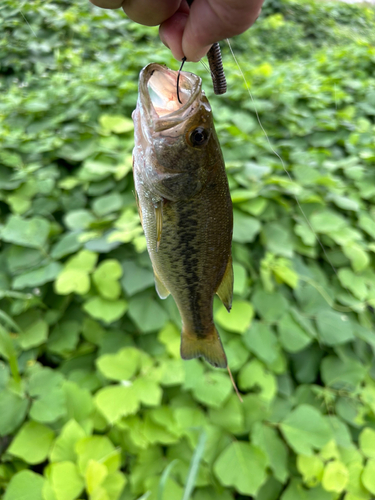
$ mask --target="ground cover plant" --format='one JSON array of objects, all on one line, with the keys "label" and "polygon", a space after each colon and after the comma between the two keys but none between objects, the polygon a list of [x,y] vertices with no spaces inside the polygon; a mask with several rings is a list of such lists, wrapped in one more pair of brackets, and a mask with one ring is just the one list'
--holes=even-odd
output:
[{"label": "ground cover plant", "polygon": [[[375,16],[370,8],[341,4],[269,2],[255,28],[232,42],[254,99],[250,97],[227,47],[224,52],[229,92],[223,97],[213,97],[209,76],[200,64],[186,67],[202,76],[213,110],[226,161],[234,207],[234,241],[235,297],[230,316],[217,300],[214,317],[245,403],[239,403],[226,373],[197,360],[183,363],[179,354],[180,320],[172,299],[158,300],[134,198],[131,163],[133,125],[130,117],[136,101],[138,72],[151,60],[177,68],[177,64],[160,44],[155,29],[134,25],[118,12],[103,12],[83,0],[32,1],[21,5],[15,0],[3,0],[0,7],[0,238],[0,494],[6,500],[142,499],[194,500],[254,498],[258,500],[369,500],[375,496],[375,370],[374,366],[375,248],[375,78]],[[256,112],[291,176],[287,175],[259,125]]]}]

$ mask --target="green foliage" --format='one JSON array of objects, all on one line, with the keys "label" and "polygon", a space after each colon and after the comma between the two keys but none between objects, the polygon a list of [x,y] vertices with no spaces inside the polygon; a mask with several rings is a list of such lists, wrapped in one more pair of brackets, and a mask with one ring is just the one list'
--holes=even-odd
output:
[{"label": "green foliage", "polygon": [[229,445],[219,457],[215,464],[214,469],[216,475],[225,486],[233,486],[238,491],[243,494],[251,496],[255,495],[266,478],[266,473],[267,459],[263,452],[258,448],[249,443],[239,442],[234,442]]},{"label": "green foliage", "polygon": [[[180,317],[171,297],[162,302],[155,292],[153,274],[138,216],[131,173],[133,138],[131,115],[136,103],[138,71],[152,60],[178,67],[157,37],[157,30],[130,23],[121,12],[95,9],[87,0],[57,0],[25,2],[2,0],[0,33],[0,236],[0,495],[6,500],[76,500],[157,500],[254,498],[258,500],[370,500],[375,494],[375,373],[374,369],[375,247],[374,39],[375,18],[373,9],[355,5],[272,0],[266,4],[263,16],[248,33],[232,41],[251,91],[251,98],[226,47],[224,53],[229,92],[220,98],[212,95],[210,75],[191,63],[186,69],[199,73],[215,114],[216,126],[225,157],[234,206],[234,259],[235,293],[231,315],[215,301],[215,320],[226,350],[233,375],[243,395],[243,405],[238,401],[226,372],[215,370],[199,360],[185,362],[180,359]],[[258,116],[290,174],[289,178],[259,126]]]}]

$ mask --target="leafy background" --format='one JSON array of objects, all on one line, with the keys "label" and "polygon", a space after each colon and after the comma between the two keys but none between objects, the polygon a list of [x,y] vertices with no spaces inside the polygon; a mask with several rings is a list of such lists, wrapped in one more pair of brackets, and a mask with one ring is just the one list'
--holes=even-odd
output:
[{"label": "leafy background", "polygon": [[[258,500],[368,500],[375,497],[375,370],[374,366],[375,248],[375,78],[375,17],[373,8],[342,4],[269,1],[255,27],[232,43],[252,93],[250,97],[227,47],[223,48],[229,91],[224,97],[213,96],[208,74],[200,64],[187,67],[201,75],[213,108],[226,162],[234,206],[234,240],[235,298],[230,316],[217,301],[214,315],[244,402],[237,401],[226,372],[212,369],[202,361],[183,362],[179,355],[180,320],[172,299],[160,302],[155,293],[151,268],[135,205],[131,170],[132,130],[131,114],[136,102],[139,69],[153,60],[178,68],[157,37],[157,29],[134,25],[120,13],[96,9],[85,0],[23,1],[3,0],[0,9],[0,186],[1,190],[0,319],[0,492],[6,500],[136,500],[178,500],[192,497],[186,481],[194,451],[195,468],[200,460],[193,500],[254,498]],[[257,122],[256,112],[291,175],[287,175]]]}]

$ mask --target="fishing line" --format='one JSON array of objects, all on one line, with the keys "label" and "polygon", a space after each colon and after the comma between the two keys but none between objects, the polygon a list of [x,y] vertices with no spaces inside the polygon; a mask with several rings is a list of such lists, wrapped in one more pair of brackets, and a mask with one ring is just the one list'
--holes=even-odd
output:
[{"label": "fishing line", "polygon": [[232,384],[233,387],[241,403],[243,403],[243,400],[240,394],[233,377],[231,371],[229,367],[229,365],[227,365],[227,370],[231,380]]},{"label": "fishing line", "polygon": [[[249,95],[253,104],[258,123],[266,139],[272,153],[279,159],[284,171],[287,175],[290,181],[293,182],[293,178],[287,169],[284,162],[282,158],[274,148],[272,144],[266,131],[261,122],[260,117],[255,104],[255,101],[243,72],[235,55],[231,45],[229,39],[225,39],[228,45],[231,53],[235,62],[244,82]],[[296,195],[292,195],[295,199],[300,211],[302,214],[309,228],[322,249],[327,261],[331,267],[337,277],[338,277],[337,271],[328,256],[324,246],[313,228],[300,203]],[[347,287],[343,287],[348,291],[349,291]]]},{"label": "fishing line", "polygon": [[21,9],[19,9],[19,11],[22,16],[26,22],[34,36],[37,38],[37,36],[35,32],[34,31],[26,18]]},{"label": "fishing line", "polygon": [[203,60],[202,58],[199,62],[200,62],[207,72],[209,72],[211,76],[211,78],[213,78],[213,74],[208,66]]}]

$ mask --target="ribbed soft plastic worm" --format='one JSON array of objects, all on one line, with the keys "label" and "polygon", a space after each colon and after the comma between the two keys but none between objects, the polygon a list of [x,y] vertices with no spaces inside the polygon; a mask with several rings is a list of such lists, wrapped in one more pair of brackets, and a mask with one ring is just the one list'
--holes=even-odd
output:
[{"label": "ribbed soft plastic worm", "polygon": [[207,54],[213,85],[214,93],[217,95],[224,94],[227,90],[227,84],[223,66],[221,52],[220,47],[218,42],[215,42],[210,49]]}]

